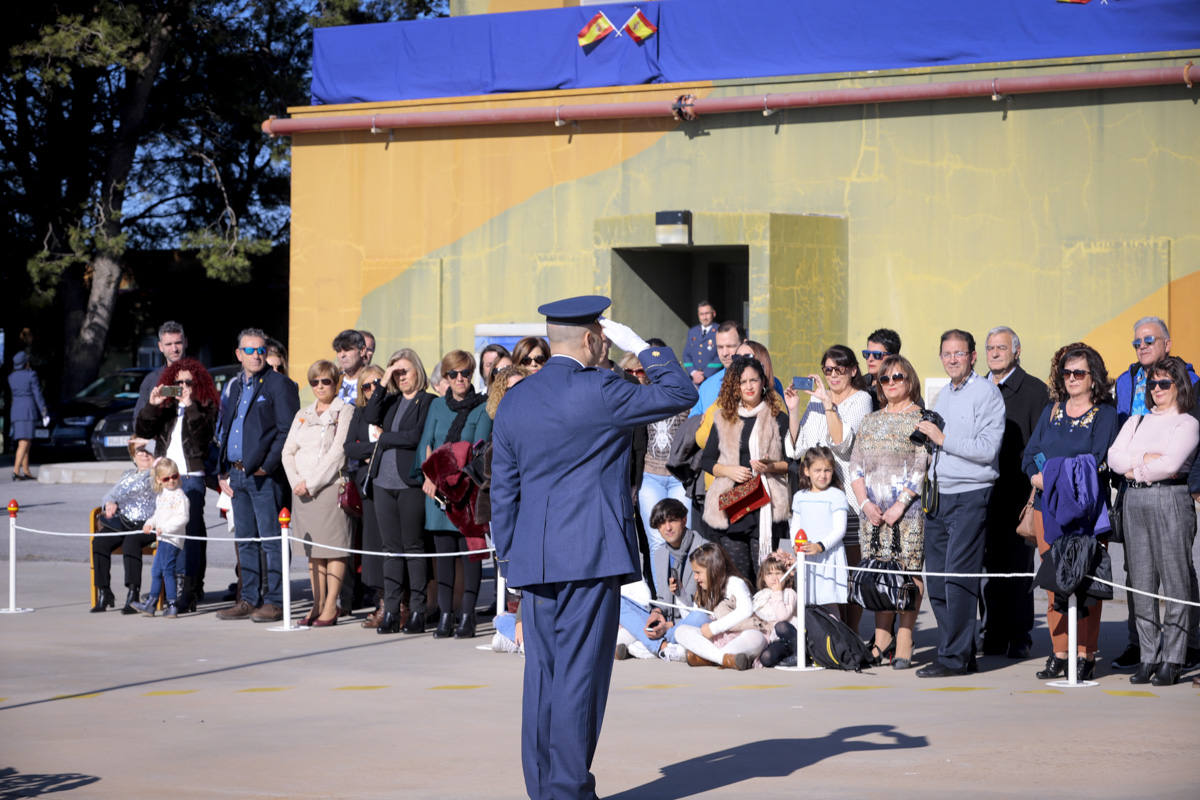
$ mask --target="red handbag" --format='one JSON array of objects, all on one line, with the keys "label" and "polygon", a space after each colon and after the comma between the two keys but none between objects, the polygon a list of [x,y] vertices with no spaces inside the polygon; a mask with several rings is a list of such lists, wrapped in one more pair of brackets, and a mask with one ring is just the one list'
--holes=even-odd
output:
[{"label": "red handbag", "polygon": [[731,525],[748,514],[769,504],[770,498],[765,489],[760,475],[755,475],[751,480],[736,485],[719,496],[719,507],[728,517]]}]

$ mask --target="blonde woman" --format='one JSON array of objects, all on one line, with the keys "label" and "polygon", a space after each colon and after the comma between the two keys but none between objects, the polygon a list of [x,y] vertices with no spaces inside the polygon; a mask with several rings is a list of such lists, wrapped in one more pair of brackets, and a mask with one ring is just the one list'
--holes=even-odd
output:
[{"label": "blonde woman", "polygon": [[[382,366],[370,365],[361,369],[357,377],[356,396],[349,432],[344,444],[349,479],[355,483],[362,501],[362,549],[369,552],[378,552],[382,550],[382,541],[380,537],[369,479],[370,463],[374,453],[378,436],[371,436],[371,427],[366,418],[366,406],[384,372]],[[363,627],[376,628],[382,615],[383,580],[382,575],[382,556],[363,555],[361,560],[363,581],[376,603],[376,607],[363,623]]]}]

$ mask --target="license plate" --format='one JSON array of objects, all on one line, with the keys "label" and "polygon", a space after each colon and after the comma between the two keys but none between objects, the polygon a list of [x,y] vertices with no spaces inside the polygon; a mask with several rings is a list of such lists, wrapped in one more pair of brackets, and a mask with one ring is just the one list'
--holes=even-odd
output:
[{"label": "license plate", "polygon": [[41,428],[43,429],[34,429],[34,439],[50,439],[50,431],[47,429]]},{"label": "license plate", "polygon": [[128,446],[130,440],[130,436],[127,435],[123,436],[105,436],[103,439],[105,447],[124,447]]}]

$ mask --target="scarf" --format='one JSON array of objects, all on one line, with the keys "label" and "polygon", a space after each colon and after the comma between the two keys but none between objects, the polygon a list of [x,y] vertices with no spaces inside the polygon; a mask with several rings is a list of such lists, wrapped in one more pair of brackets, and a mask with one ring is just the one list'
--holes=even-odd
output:
[{"label": "scarf", "polygon": [[[751,459],[780,460],[784,458],[782,441],[769,405],[763,402],[751,409],[739,408],[737,418],[732,422],[726,421],[719,411],[714,415],[712,435],[717,435],[720,450],[719,464],[737,464],[741,433],[745,423],[754,426],[749,445]],[[788,519],[789,507],[787,476],[771,474],[761,476],[771,503],[759,511],[759,562],[771,551],[771,523]],[[720,494],[734,487],[734,482],[726,477],[715,478],[705,496],[703,519],[713,530],[720,531],[729,528],[728,516],[718,507]]]},{"label": "scarf", "polygon": [[[773,503],[758,514],[758,558],[756,564],[761,564],[772,550],[772,514],[764,512],[773,507]],[[743,419],[756,418],[755,424],[774,425],[774,420],[765,401],[761,402],[750,410],[739,405],[738,413]],[[771,455],[764,452],[763,436],[756,429],[749,438],[749,452],[751,461],[767,459]],[[761,482],[770,500],[775,501],[780,488],[772,486],[773,481],[767,479]],[[767,413],[760,418],[760,413],[764,408],[768,409]]]},{"label": "scarf", "polygon": [[476,392],[473,386],[468,386],[468,391],[462,400],[455,400],[452,390],[447,389],[444,399],[449,409],[457,414],[447,433],[443,443],[451,443],[459,441],[468,417],[472,410],[486,401],[486,396]]}]

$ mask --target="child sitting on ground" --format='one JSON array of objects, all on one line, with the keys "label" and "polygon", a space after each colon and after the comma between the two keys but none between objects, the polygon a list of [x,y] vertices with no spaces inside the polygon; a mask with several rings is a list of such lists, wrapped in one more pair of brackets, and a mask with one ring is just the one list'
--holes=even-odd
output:
[{"label": "child sitting on ground", "polygon": [[[797,596],[793,587],[795,556],[787,551],[781,550],[769,554],[759,569],[759,589],[753,597],[754,618],[760,630],[766,638],[769,650],[773,642],[780,637],[776,629],[795,617],[797,605]],[[773,660],[769,664],[764,650],[762,661],[764,666],[775,666],[777,662]]]},{"label": "child sitting on ground", "polygon": [[753,618],[753,603],[747,583],[739,574],[722,547],[714,543],[706,543],[695,550],[690,557],[692,571],[697,589],[695,595],[696,606],[712,613],[715,618],[699,627],[688,624],[676,625],[676,642],[685,648],[687,662],[693,666],[719,666],[741,670],[748,669],[767,643]]},{"label": "child sitting on ground", "polygon": [[144,533],[154,533],[159,539],[152,567],[149,593],[145,601],[132,604],[136,610],[147,616],[154,616],[159,589],[160,579],[166,595],[167,603],[163,616],[173,618],[177,616],[176,602],[177,598],[176,569],[177,559],[182,547],[189,511],[188,501],[181,488],[180,468],[170,458],[162,458],[154,464],[154,490],[157,494],[155,512],[143,525]]}]

